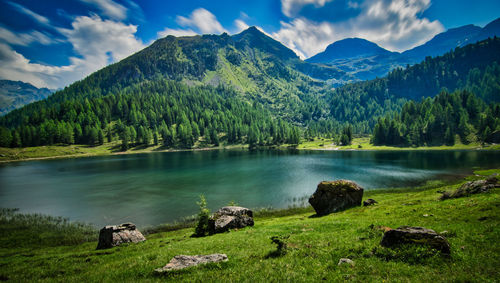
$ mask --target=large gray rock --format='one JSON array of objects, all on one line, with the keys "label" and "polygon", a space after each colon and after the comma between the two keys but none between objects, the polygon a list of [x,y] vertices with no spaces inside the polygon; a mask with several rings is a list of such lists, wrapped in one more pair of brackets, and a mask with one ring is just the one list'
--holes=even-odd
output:
[{"label": "large gray rock", "polygon": [[214,213],[209,221],[209,230],[213,233],[220,233],[228,231],[230,229],[238,228],[242,228],[248,226],[254,226],[253,213],[250,209],[242,207],[236,206],[227,206],[221,208],[216,212]]},{"label": "large gray rock", "polygon": [[330,213],[340,211],[352,207],[361,205],[363,193],[364,189],[354,182],[349,180],[338,180],[334,181],[324,181],[318,184],[317,189],[313,195],[309,198],[309,202],[315,210],[318,215],[325,215]]},{"label": "large gray rock", "polygon": [[211,254],[209,255],[198,255],[192,256],[182,255],[178,255],[171,259],[170,262],[161,268],[155,269],[156,272],[161,273],[170,271],[183,269],[185,268],[202,264],[213,263],[227,261],[228,259],[226,254]]},{"label": "large gray rock", "polygon": [[146,240],[140,231],[136,229],[136,225],[129,223],[125,223],[118,226],[106,226],[100,230],[99,239],[97,249],[105,249],[117,246],[123,243],[136,243],[141,242]]},{"label": "large gray rock", "polygon": [[438,234],[433,230],[421,227],[402,226],[396,229],[389,230],[385,232],[381,241],[381,245],[385,247],[394,247],[403,244],[413,244],[428,245],[444,253],[450,253],[450,246],[446,238]]},{"label": "large gray rock", "polygon": [[453,198],[457,198],[467,196],[474,194],[483,193],[487,192],[494,188],[499,187],[498,180],[496,176],[491,176],[484,180],[471,181],[464,184],[453,192],[444,192],[439,199],[442,200]]}]

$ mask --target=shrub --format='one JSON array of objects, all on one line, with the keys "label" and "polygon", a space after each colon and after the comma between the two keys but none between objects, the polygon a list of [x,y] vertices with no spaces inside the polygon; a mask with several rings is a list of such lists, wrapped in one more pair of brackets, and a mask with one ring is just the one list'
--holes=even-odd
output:
[{"label": "shrub", "polygon": [[197,226],[196,224],[195,232],[193,236],[197,237],[201,237],[206,236],[209,232],[209,222],[210,212],[208,208],[207,207],[207,203],[205,197],[202,195],[200,195],[200,201],[196,203],[199,207],[200,209],[197,219]]}]

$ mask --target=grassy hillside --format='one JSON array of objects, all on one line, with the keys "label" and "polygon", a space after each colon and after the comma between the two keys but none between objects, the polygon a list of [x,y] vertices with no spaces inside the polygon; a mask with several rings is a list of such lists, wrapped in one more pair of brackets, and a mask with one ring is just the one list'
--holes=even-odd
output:
[{"label": "grassy hillside", "polygon": [[[12,245],[14,235],[19,235],[21,229],[12,223],[8,227],[4,217],[0,217],[0,254],[0,278],[18,281],[62,281],[66,282],[121,281],[238,281],[337,281],[352,280],[357,282],[408,281],[418,282],[427,281],[492,282],[500,278],[500,248],[497,244],[500,240],[500,190],[464,198],[440,201],[436,192],[456,188],[462,180],[454,183],[432,182],[422,187],[405,189],[372,191],[366,192],[364,198],[374,198],[379,202],[376,206],[355,208],[321,217],[315,217],[311,208],[297,209],[275,213],[262,213],[255,218],[255,226],[203,238],[191,238],[192,228],[147,235],[147,242],[96,251],[97,242],[93,241],[77,245],[53,246],[48,242],[44,245],[28,240],[24,244]],[[383,233],[378,227],[385,226],[395,228],[401,225],[421,226],[433,229],[438,232],[447,231],[446,235],[451,245],[451,256],[444,256],[432,250],[417,248],[394,250],[381,248],[379,244]],[[161,276],[155,275],[153,270],[164,265],[174,256],[180,254],[192,254],[227,253],[229,262],[198,267]],[[269,241],[272,236],[288,237],[285,241],[288,247],[285,255],[275,256],[276,246]],[[349,258],[355,261],[355,267],[338,266],[339,258]],[[58,241],[57,232],[44,231],[46,237],[54,237],[54,243]],[[476,172],[487,176],[500,170]],[[24,226],[24,234],[31,232],[29,227]]]}]

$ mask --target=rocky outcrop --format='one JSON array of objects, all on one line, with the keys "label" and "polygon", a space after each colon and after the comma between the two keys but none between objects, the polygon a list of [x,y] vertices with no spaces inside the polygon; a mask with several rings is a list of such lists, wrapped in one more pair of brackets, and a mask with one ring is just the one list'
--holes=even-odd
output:
[{"label": "rocky outcrop", "polygon": [[243,228],[247,226],[254,226],[253,213],[250,209],[242,207],[236,206],[227,206],[221,208],[216,212],[212,216],[209,221],[209,231],[212,233],[222,233],[235,228]]},{"label": "rocky outcrop", "polygon": [[381,245],[385,247],[394,247],[403,244],[414,244],[427,245],[449,255],[450,251],[450,246],[446,238],[438,234],[433,230],[421,227],[402,226],[396,229],[389,230],[385,232],[381,241]]},{"label": "rocky outcrop", "polygon": [[368,199],[364,201],[363,202],[363,206],[368,206],[373,205],[379,202],[375,201],[377,200],[372,199]]},{"label": "rocky outcrop", "polygon": [[105,249],[117,246],[123,243],[136,243],[141,242],[146,240],[140,231],[136,229],[136,225],[129,223],[125,223],[118,226],[106,226],[100,230],[99,236],[99,240],[98,244],[97,249]]},{"label": "rocky outcrop", "polygon": [[484,193],[489,191],[494,188],[499,187],[498,180],[496,176],[491,176],[484,180],[480,180],[468,182],[464,184],[453,192],[445,192],[441,195],[439,199],[442,200],[453,198],[465,197],[473,194]]},{"label": "rocky outcrop", "polygon": [[347,180],[338,180],[334,181],[324,181],[317,185],[317,189],[313,195],[309,198],[309,202],[313,207],[318,215],[325,215],[330,213],[340,211],[352,207],[361,205],[363,193],[363,188],[354,182]]},{"label": "rocky outcrop", "polygon": [[211,254],[209,255],[198,255],[192,256],[182,255],[178,255],[171,259],[170,262],[161,268],[155,269],[156,273],[162,273],[170,271],[178,270],[202,264],[222,262],[228,260],[227,254]]}]

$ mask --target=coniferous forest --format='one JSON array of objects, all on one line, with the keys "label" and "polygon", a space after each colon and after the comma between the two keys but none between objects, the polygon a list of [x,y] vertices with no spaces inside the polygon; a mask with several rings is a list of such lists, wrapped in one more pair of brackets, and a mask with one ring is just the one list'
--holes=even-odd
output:
[{"label": "coniferous forest", "polygon": [[[252,147],[262,145],[298,144],[302,138],[336,137],[340,144],[349,144],[353,135],[371,135],[374,145],[422,146],[427,145],[452,144],[458,140],[464,143],[494,141],[499,129],[498,103],[500,99],[500,39],[495,38],[458,48],[444,55],[433,58],[429,57],[419,64],[393,70],[386,77],[363,82],[353,83],[334,89],[326,82],[311,80],[296,67],[299,59],[285,52],[286,48],[255,29],[251,29],[241,34],[230,37],[226,35],[188,38],[167,38],[120,62],[112,65],[56,93],[45,100],[28,105],[0,118],[0,147],[21,147],[58,144],[79,144],[96,145],[119,140],[123,150],[136,145],[162,145],[166,148],[190,148],[197,142],[209,146],[223,144],[248,144]],[[228,78],[228,69],[232,70],[231,77],[243,70],[252,69],[256,74],[238,78],[253,86],[246,91],[221,83],[217,85],[197,83],[187,84],[178,78],[171,78],[169,68],[181,68],[186,62],[178,57],[194,57],[189,66],[203,66],[204,72],[215,72],[221,81]],[[173,44],[184,51],[162,63],[148,64],[148,59]],[[202,72],[189,67],[185,76],[203,81]],[[146,60],[130,76],[130,63]],[[225,61],[223,69],[219,68],[213,56]],[[108,78],[121,74],[116,83]],[[194,47],[203,49],[205,53],[193,52]]]}]

